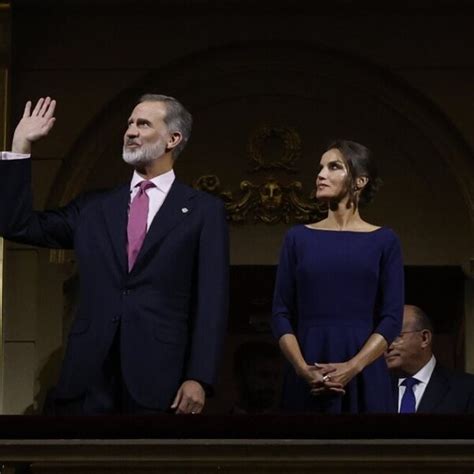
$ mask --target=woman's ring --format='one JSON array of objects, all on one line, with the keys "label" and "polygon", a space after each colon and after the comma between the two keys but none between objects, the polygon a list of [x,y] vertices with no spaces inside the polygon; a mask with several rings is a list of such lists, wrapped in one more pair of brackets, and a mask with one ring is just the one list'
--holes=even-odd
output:
[{"label": "woman's ring", "polygon": [[330,376],[328,375],[324,375],[322,378],[323,382],[329,381],[330,380]]}]

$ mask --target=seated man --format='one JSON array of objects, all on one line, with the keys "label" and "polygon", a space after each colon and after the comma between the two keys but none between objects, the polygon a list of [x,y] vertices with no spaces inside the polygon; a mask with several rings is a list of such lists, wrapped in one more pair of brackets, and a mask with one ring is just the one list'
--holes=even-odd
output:
[{"label": "seated man", "polygon": [[433,330],[431,322],[427,316],[420,308],[410,305],[405,305],[404,310],[402,332],[389,347],[385,354],[385,358],[389,369],[396,378],[395,387],[396,394],[395,398],[398,402],[398,413],[474,413],[474,375],[450,370],[443,367],[437,362],[432,352],[432,344]]}]

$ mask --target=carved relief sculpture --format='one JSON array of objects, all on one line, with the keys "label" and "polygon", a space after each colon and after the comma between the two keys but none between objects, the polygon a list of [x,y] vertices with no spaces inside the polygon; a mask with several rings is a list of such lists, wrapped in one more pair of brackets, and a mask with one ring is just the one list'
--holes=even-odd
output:
[{"label": "carved relief sculpture", "polygon": [[[306,194],[300,181],[284,179],[278,179],[271,173],[265,176],[257,182],[245,179],[240,182],[240,191],[234,194],[231,190],[222,190],[219,177],[215,175],[205,175],[198,178],[194,184],[195,188],[215,195],[223,199],[228,215],[228,220],[235,223],[254,222],[262,222],[268,224],[297,222],[302,223],[311,222],[321,218],[321,213],[315,200],[314,191]],[[282,127],[274,128],[265,126],[260,129],[250,138],[248,147],[249,157],[253,165],[251,173],[272,170],[283,170],[286,174],[299,172],[294,163],[301,157],[301,140],[296,130]],[[268,162],[264,156],[264,146],[268,140],[280,140],[283,145],[283,152],[279,158]]]}]

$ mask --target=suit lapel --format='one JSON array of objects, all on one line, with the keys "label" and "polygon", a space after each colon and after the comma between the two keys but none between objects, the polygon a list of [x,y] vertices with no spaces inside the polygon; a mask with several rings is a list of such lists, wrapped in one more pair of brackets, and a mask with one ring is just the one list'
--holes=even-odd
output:
[{"label": "suit lapel", "polygon": [[391,383],[392,392],[393,408],[395,413],[398,413],[399,401],[399,383],[398,385],[399,379],[396,377],[392,376],[390,377]]},{"label": "suit lapel", "polygon": [[125,185],[112,192],[102,201],[102,208],[111,245],[113,249],[120,267],[123,272],[127,272],[126,237],[126,230],[128,215],[128,209],[130,190],[129,185]]},{"label": "suit lapel", "polygon": [[417,412],[423,413],[424,412],[432,412],[450,389],[450,382],[437,363],[420,402]]},{"label": "suit lapel", "polygon": [[195,195],[195,191],[175,180],[170,190],[161,207],[153,220],[144,240],[143,244],[131,273],[135,273],[142,265],[146,260],[146,256],[152,249],[156,248],[175,226],[179,224],[193,212],[192,199]]}]

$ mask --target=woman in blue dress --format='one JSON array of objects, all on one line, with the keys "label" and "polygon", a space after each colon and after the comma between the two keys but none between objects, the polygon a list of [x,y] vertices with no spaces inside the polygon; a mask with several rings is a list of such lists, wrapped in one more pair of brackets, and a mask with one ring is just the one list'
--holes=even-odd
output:
[{"label": "woman in blue dress", "polygon": [[369,150],[363,145],[347,140],[339,140],[330,145],[320,160],[316,182],[316,197],[327,206],[328,216],[315,224],[294,226],[285,236],[278,267],[273,306],[272,329],[289,364],[284,383],[282,399],[282,410],[298,412],[348,413],[390,412],[394,410],[391,385],[383,354],[391,342],[401,331],[404,296],[403,266],[399,240],[391,229],[370,224],[361,218],[358,208],[370,202],[378,187],[379,179]]}]

